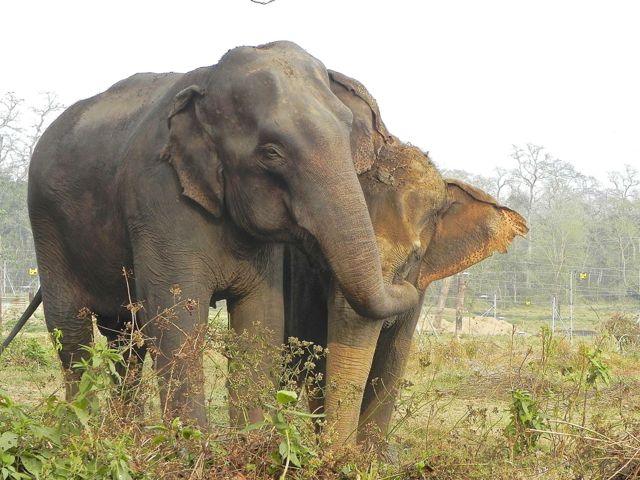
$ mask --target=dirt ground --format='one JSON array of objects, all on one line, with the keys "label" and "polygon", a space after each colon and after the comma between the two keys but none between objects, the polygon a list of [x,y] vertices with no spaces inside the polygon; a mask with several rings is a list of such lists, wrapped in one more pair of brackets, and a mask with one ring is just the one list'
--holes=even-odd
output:
[{"label": "dirt ground", "polygon": [[[511,335],[514,327],[514,325],[504,320],[487,317],[477,316],[479,317],[463,317],[461,334],[474,335]],[[455,333],[455,323],[443,319],[438,333]],[[433,315],[428,315],[421,321],[422,331],[426,333],[433,331],[432,323],[433,319]]]}]

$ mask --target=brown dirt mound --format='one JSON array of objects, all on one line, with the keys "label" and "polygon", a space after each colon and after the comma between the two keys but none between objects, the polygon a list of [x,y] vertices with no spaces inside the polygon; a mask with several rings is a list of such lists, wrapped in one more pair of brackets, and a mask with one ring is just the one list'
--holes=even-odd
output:
[{"label": "brown dirt mound", "polygon": [[[511,335],[513,329],[513,325],[505,320],[495,319],[491,317],[463,317],[461,334],[476,335]],[[441,332],[446,333],[455,333],[455,323],[446,320],[442,320],[441,327]],[[427,321],[425,327],[430,328],[429,323]]]}]

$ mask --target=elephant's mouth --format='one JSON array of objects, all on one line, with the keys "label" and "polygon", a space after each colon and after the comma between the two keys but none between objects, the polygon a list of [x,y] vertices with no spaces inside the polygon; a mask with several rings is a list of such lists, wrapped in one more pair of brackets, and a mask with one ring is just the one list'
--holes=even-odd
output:
[{"label": "elephant's mouth", "polygon": [[300,246],[302,250],[309,258],[312,264],[318,267],[322,271],[330,271],[330,267],[317,239],[307,230],[303,227],[297,226],[293,233],[294,234],[295,242]]},{"label": "elephant's mouth", "polygon": [[395,273],[393,277],[393,283],[397,284],[401,283],[406,280],[411,270],[419,263],[421,256],[419,251],[416,249],[410,252],[407,256],[404,262],[399,267],[395,269]]}]

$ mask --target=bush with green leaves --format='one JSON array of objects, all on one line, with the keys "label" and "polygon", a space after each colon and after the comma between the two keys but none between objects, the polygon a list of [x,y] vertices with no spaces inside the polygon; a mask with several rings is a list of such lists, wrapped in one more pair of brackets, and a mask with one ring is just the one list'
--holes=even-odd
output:
[{"label": "bush with green leaves", "polygon": [[505,432],[511,443],[514,453],[520,453],[532,450],[536,447],[541,436],[541,430],[547,429],[548,425],[539,409],[539,405],[530,392],[523,389],[514,389],[511,393],[510,419]]},{"label": "bush with green leaves", "polygon": [[102,437],[95,432],[102,420],[100,413],[100,398],[110,392],[118,377],[115,365],[123,359],[119,352],[108,347],[105,342],[98,342],[92,347],[85,347],[89,358],[76,365],[83,371],[79,385],[79,391],[70,403],[53,396],[47,397],[39,409],[29,409],[13,401],[7,395],[0,395],[0,475],[1,479],[95,479],[106,478],[124,480],[132,479],[129,463],[129,451],[134,439],[126,434],[116,437]]},{"label": "bush with green leaves", "polygon": [[248,427],[249,431],[258,428],[265,428],[276,432],[280,439],[277,450],[271,453],[275,468],[284,464],[284,468],[280,476],[281,480],[285,478],[290,466],[300,469],[318,457],[317,453],[305,442],[296,423],[304,423],[309,426],[308,420],[323,418],[324,414],[308,413],[295,407],[299,397],[295,391],[285,390],[278,390],[275,397],[276,405],[267,405],[271,410],[264,420]]}]

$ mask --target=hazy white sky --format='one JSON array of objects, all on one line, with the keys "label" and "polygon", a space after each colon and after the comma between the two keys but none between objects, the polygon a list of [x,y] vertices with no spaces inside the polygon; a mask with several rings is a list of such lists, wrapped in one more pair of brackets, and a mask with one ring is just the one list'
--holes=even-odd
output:
[{"label": "hazy white sky", "polygon": [[254,45],[280,39],[295,41],[330,67],[362,81],[379,101],[384,121],[394,134],[429,151],[439,166],[489,174],[496,165],[510,166],[511,145],[531,142],[545,146],[554,156],[573,163],[581,172],[605,179],[607,170],[622,169],[625,162],[640,167],[640,1],[452,0],[278,0],[264,7],[246,0],[171,1],[111,0],[104,2],[69,0],[7,0],[0,7],[2,50],[0,68],[0,92],[11,91],[32,102],[40,91],[56,91],[67,105],[103,90],[119,80],[139,71],[184,71],[215,63],[227,49],[240,45]]}]

